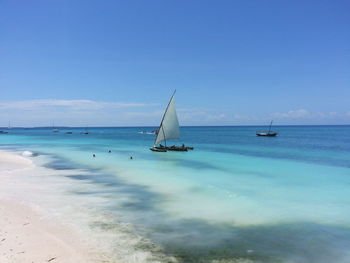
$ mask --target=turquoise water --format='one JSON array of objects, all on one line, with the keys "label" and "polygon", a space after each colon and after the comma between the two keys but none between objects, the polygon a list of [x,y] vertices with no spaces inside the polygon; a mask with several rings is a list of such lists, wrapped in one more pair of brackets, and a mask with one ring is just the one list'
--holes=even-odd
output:
[{"label": "turquoise water", "polygon": [[[7,135],[0,135],[0,145],[4,148],[28,150],[50,155],[55,158],[49,166],[56,169],[80,167],[94,171],[95,177],[71,176],[71,180],[89,180],[104,190],[87,189],[78,195],[103,195],[110,200],[109,205],[100,208],[123,216],[119,219],[132,223],[140,233],[161,246],[166,254],[173,255],[183,262],[210,262],[214,260],[225,262],[235,259],[248,259],[259,262],[350,262],[350,126],[292,126],[274,127],[280,136],[273,138],[256,137],[254,132],[262,127],[185,127],[181,129],[183,143],[196,147],[194,151],[158,153],[148,150],[153,143],[153,135],[138,133],[142,131],[150,131],[155,128],[90,128],[88,135],[79,134],[84,129],[74,128],[62,128],[59,133],[53,133],[51,129],[11,129]],[[63,134],[69,130],[74,134]]]}]

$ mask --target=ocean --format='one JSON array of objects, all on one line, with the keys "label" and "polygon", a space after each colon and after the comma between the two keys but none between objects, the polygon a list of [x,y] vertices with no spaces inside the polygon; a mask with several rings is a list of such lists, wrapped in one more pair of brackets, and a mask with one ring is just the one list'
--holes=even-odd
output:
[{"label": "ocean", "polygon": [[[48,167],[58,170],[83,169],[88,175],[64,175],[73,183],[88,183],[84,189],[71,193],[82,198],[103,198],[103,202],[91,202],[91,208],[109,216],[109,220],[130,224],[137,235],[149,241],[141,249],[165,255],[157,258],[157,262],[170,262],[169,257],[185,263],[230,262],[350,262],[350,126],[275,126],[278,137],[256,137],[255,132],[264,128],[251,126],[232,126],[226,127],[181,127],[181,141],[168,142],[168,145],[184,143],[195,148],[191,152],[153,152],[148,149],[153,145],[154,135],[148,133],[156,127],[89,128],[89,134],[81,134],[85,128],[59,128],[59,132],[53,132],[51,128],[14,128],[0,135],[0,148],[21,151],[28,150],[49,158]],[[114,223],[104,227],[105,231],[113,230]],[[65,134],[69,130],[73,134]]]}]

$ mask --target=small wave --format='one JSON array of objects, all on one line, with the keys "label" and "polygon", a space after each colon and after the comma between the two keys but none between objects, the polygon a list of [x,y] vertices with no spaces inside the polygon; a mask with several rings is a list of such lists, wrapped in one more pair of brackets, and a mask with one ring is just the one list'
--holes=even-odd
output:
[{"label": "small wave", "polygon": [[24,151],[22,154],[23,156],[28,157],[34,157],[39,155],[40,154],[29,151]]}]

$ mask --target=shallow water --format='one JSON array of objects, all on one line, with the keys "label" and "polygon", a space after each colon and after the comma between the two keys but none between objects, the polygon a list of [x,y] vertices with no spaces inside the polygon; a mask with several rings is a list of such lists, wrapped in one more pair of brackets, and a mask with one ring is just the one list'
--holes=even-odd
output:
[{"label": "shallow water", "polygon": [[[195,147],[195,151],[158,153],[149,151],[154,139],[153,135],[137,133],[141,131],[150,131],[155,128],[89,128],[90,134],[84,135],[79,128],[61,129],[59,133],[53,133],[51,129],[11,129],[7,135],[0,135],[0,146],[7,148],[33,151],[55,157],[49,166],[55,169],[85,168],[93,172],[91,176],[75,175],[68,176],[71,180],[89,182],[93,187],[74,193],[83,196],[102,196],[109,201],[98,209],[113,213],[120,220],[132,223],[139,233],[161,246],[166,254],[173,255],[183,262],[234,262],[239,259],[266,262],[350,262],[350,126],[284,126],[275,128],[280,136],[273,138],[256,137],[254,132],[262,127],[185,127],[181,129],[182,139],[185,143]],[[69,130],[74,134],[63,134]]]}]

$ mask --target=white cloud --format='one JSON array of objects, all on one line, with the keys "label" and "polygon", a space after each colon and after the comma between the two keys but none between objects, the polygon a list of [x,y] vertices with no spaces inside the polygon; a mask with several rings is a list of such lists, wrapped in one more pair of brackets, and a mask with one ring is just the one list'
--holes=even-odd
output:
[{"label": "white cloud", "polygon": [[304,109],[299,109],[297,110],[291,110],[287,112],[283,113],[272,113],[271,116],[273,118],[283,118],[281,119],[288,118],[297,119],[302,118],[306,118],[311,117],[311,113],[308,111]]},{"label": "white cloud", "polygon": [[[0,120],[4,123],[0,123],[2,127],[10,119],[14,126],[49,126],[54,121],[56,125],[70,125],[74,126],[95,125],[112,125],[143,125],[156,123],[153,119],[156,115],[154,107],[160,105],[152,103],[140,103],[110,102],[87,100],[62,100],[47,99],[43,100],[15,101],[0,102]],[[159,113],[158,120],[162,116]],[[134,113],[138,111],[141,113]]]},{"label": "white cloud", "polygon": [[181,108],[177,111],[179,116],[180,122],[181,124],[190,125],[211,125],[209,124],[215,125],[219,123],[224,123],[225,125],[228,118],[227,119],[227,114],[226,114],[222,112],[217,112],[209,109],[203,110],[204,109],[188,108]]},{"label": "white cloud", "polygon": [[281,113],[279,112],[270,114],[270,118],[275,119],[279,121],[279,123],[288,124],[345,124],[349,123],[350,112],[337,112],[333,111],[327,112],[313,112],[303,109],[299,109],[297,110],[291,110],[287,112]]},{"label": "white cloud", "polygon": [[105,102],[89,100],[60,100],[49,99],[45,100],[40,100],[18,101],[4,102],[0,102],[0,110],[5,110],[9,109],[18,110],[31,110],[49,108],[62,108],[78,110],[95,110],[109,108],[116,108],[114,109],[122,108],[145,107],[159,105],[157,104],[134,103],[114,102]]}]

